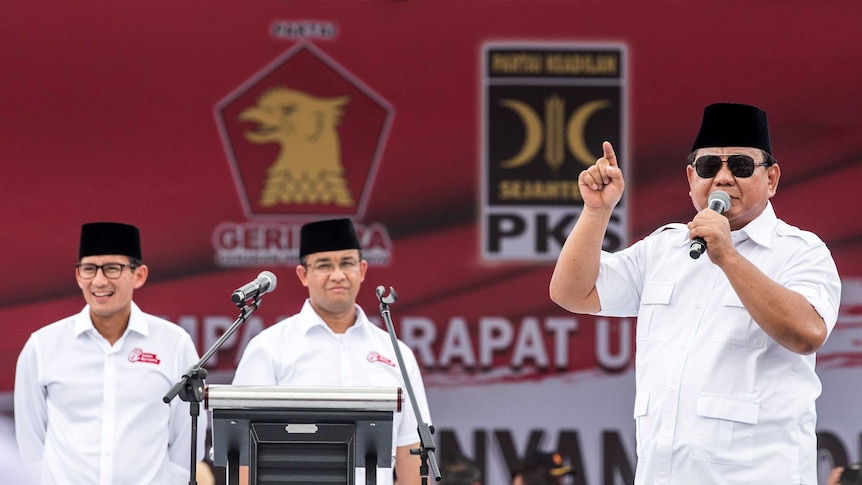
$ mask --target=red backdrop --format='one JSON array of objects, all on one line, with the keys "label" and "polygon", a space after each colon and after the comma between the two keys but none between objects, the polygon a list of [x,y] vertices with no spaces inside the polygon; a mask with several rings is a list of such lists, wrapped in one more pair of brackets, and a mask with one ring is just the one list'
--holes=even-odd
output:
[{"label": "red backdrop", "polygon": [[[355,96],[342,121],[344,151],[353,150],[348,128],[361,131],[362,151],[361,171],[350,183],[365,189],[361,204],[347,209],[383,252],[383,262],[372,267],[359,299],[369,315],[378,316],[374,286],[394,286],[401,298],[392,308],[399,329],[407,316],[415,319],[405,340],[426,342],[421,357],[434,408],[444,417],[451,403],[433,400],[451,385],[509,382],[514,386],[590,371],[598,380],[629,374],[630,363],[600,366],[593,319],[569,315],[549,301],[546,290],[554,261],[485,261],[482,256],[485,132],[483,47],[494,44],[550,48],[610,45],[622,48],[619,142],[625,151],[627,237],[630,242],[668,221],[688,221],[693,214],[682,167],[705,105],[719,100],[758,104],[769,113],[774,151],[783,174],[774,204],[780,218],[820,235],[831,248],[843,280],[862,276],[859,259],[861,219],[856,215],[862,171],[861,64],[854,56],[862,46],[862,32],[857,25],[862,5],[851,1],[740,2],[656,1],[594,2],[517,0],[275,1],[193,1],[181,2],[89,2],[72,5],[7,2],[0,6],[0,83],[3,224],[0,239],[0,316],[4,323],[0,345],[0,387],[9,409],[16,356],[31,330],[79,310],[83,303],[73,275],[80,224],[96,220],[123,220],[140,226],[151,280],[135,296],[142,308],[180,322],[195,334],[202,353],[235,314],[229,293],[267,268],[279,276],[278,290],[266,297],[256,326],[246,327],[211,366],[228,379],[239,348],[254,331],[298,310],[306,293],[285,261],[226,267],[216,259],[218,227],[224,223],[255,228],[268,223],[277,228],[271,244],[289,248],[289,232],[322,211],[304,214],[295,207],[260,218],[249,211],[237,173],[265,169],[240,156],[242,136],[227,142],[219,108],[248,90],[251,104],[268,72],[285,59],[283,78],[309,92],[326,87],[329,74]],[[313,52],[330,71],[289,62],[296,51]],[[631,340],[622,323],[610,323],[614,353]],[[491,365],[463,365],[471,352],[490,356]],[[554,318],[577,326],[563,337],[552,332]],[[607,420],[629,435],[630,413]],[[378,110],[363,125],[358,108],[388,110],[388,122]],[[537,323],[543,344],[531,345],[526,328]],[[456,337],[461,321],[469,331],[468,351]],[[626,409],[632,392],[628,381],[618,388]],[[435,363],[454,348],[458,356],[445,368]],[[514,365],[521,348],[532,349],[525,366]],[[559,363],[535,367],[542,350]],[[437,335],[421,334],[418,322],[430,322]]]}]

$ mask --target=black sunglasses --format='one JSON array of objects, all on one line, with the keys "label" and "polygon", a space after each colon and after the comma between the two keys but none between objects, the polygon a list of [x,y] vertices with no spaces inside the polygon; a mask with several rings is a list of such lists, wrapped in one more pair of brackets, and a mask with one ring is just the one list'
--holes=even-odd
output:
[{"label": "black sunglasses", "polygon": [[[727,156],[726,162],[730,171],[735,177],[744,178],[750,177],[754,172],[755,168],[759,166],[769,167],[771,162],[755,162],[753,158],[747,155],[736,154]],[[721,168],[723,162],[720,155],[705,155],[698,158],[693,162],[697,175],[702,178],[714,178]]]}]

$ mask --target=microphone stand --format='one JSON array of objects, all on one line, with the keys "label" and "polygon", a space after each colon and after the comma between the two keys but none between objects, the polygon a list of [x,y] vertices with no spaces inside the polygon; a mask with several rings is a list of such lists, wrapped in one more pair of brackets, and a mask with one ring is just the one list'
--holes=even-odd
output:
[{"label": "microphone stand", "polygon": [[442,477],[436,459],[435,453],[436,447],[432,438],[434,428],[425,422],[418,407],[413,389],[406,370],[391,318],[388,304],[394,303],[397,299],[397,293],[390,285],[390,296],[383,297],[386,289],[382,286],[378,286],[375,291],[380,303],[380,313],[386,325],[396,356],[399,366],[418,426],[418,431],[420,439],[420,448],[410,450],[411,454],[421,456],[420,473],[422,485],[428,485],[429,458],[432,473],[436,481],[440,481]]},{"label": "microphone stand", "polygon": [[178,394],[181,400],[189,403],[189,411],[191,419],[191,427],[189,485],[197,485],[196,479],[198,419],[200,412],[200,403],[204,400],[205,381],[208,372],[203,366],[222,346],[226,340],[230,338],[241,325],[246,322],[255,310],[259,308],[261,301],[259,294],[251,301],[243,301],[235,302],[240,311],[240,315],[228,329],[211,347],[201,358],[198,362],[189,368],[182,377],[163,398],[163,403],[170,403]]}]

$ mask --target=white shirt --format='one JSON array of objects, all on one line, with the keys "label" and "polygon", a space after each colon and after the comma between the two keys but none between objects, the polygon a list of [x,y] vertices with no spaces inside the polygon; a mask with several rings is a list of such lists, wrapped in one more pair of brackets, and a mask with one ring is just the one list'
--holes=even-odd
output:
[{"label": "white shirt", "polygon": [[0,416],[0,482],[4,485],[26,485],[31,482],[26,475],[20,459],[14,433],[14,424],[11,418]]},{"label": "white shirt", "polygon": [[[402,412],[393,413],[393,439],[392,462],[394,466],[396,448],[420,442],[417,423],[400,371],[389,334],[371,323],[362,309],[356,305],[356,323],[342,335],[334,334],[306,300],[300,312],[264,330],[249,342],[238,365],[232,385],[285,385],[307,387],[400,387],[405,389]],[[400,350],[422,417],[426,423],[431,423],[422,377],[415,357],[409,347],[399,341]],[[392,484],[392,469],[377,469],[377,484]],[[365,483],[364,469],[357,468],[356,483]]]},{"label": "white shirt", "polygon": [[[613,254],[603,253],[597,288],[604,316],[637,316],[636,393],[634,414],[637,428],[637,484],[817,484],[815,400],[822,389],[815,371],[815,356],[792,353],[769,337],[751,318],[722,271],[705,256],[696,260],[689,257],[689,233],[685,225],[672,223],[626,249]],[[744,228],[732,233],[736,249],[775,282],[804,296],[818,312],[830,333],[836,322],[840,298],[840,280],[830,252],[819,238],[777,219],[770,203],[761,215]]]},{"label": "white shirt", "polygon": [[[162,399],[187,369],[197,362],[198,357],[190,336],[180,326],[143,312],[132,302],[128,327],[123,335],[112,347],[92,325],[88,305],[78,314],[39,329],[30,336],[18,358],[14,394],[16,434],[22,459],[30,474],[44,484],[106,485],[121,484],[163,485],[189,483],[190,427],[189,404],[176,397],[168,406]],[[200,413],[197,458],[202,460],[207,424],[205,411]]]}]

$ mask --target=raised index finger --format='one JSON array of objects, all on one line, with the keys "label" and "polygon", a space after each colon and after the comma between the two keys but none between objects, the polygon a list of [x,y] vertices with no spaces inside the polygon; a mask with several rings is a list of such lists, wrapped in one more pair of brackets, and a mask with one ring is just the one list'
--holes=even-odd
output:
[{"label": "raised index finger", "polygon": [[609,141],[604,141],[602,145],[604,154],[604,158],[608,160],[610,166],[618,167],[618,164],[613,147]]}]

